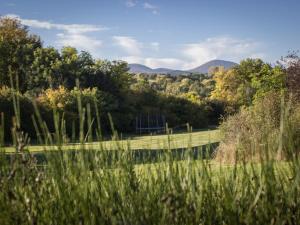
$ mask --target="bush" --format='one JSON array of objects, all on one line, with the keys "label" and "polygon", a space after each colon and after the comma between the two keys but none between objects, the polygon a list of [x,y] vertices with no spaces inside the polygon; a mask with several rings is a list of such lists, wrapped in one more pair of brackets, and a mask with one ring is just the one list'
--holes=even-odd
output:
[{"label": "bush", "polygon": [[[21,129],[30,136],[31,140],[35,143],[36,139],[36,131],[31,117],[35,115],[35,111],[32,100],[35,98],[39,112],[42,118],[46,123],[50,133],[54,132],[53,112],[55,111],[65,118],[66,122],[66,133],[68,137],[71,137],[73,130],[71,129],[75,128],[75,133],[78,134],[78,127],[73,127],[73,124],[78,124],[79,117],[78,110],[78,96],[81,100],[81,104],[85,109],[85,115],[86,121],[85,128],[87,131],[88,113],[90,113],[90,118],[97,118],[95,106],[101,114],[100,118],[103,122],[103,128],[108,131],[109,127],[107,114],[110,110],[114,110],[116,108],[113,97],[106,93],[100,91],[96,88],[89,88],[81,90],[76,88],[69,90],[61,86],[56,89],[47,89],[36,98],[28,93],[23,94],[19,92],[14,93],[12,89],[4,86],[0,88],[0,113],[3,113],[4,117],[4,136],[5,142],[12,142],[11,128],[14,127],[15,115],[13,100],[13,95],[15,95],[18,100],[20,107]],[[96,129],[96,120],[93,123],[92,129]],[[1,128],[3,125],[1,122]]]},{"label": "bush", "polygon": [[62,86],[58,86],[60,87],[56,89],[47,89],[42,93],[39,96],[37,100],[39,103],[50,108],[53,108],[64,109],[66,105],[71,104],[74,99],[73,100],[69,90]]},{"label": "bush", "polygon": [[223,139],[216,153],[216,160],[224,162],[229,162],[255,160],[260,160],[263,158],[286,158],[290,156],[290,154],[298,154],[300,141],[299,139],[300,135],[299,131],[300,123],[300,108],[299,104],[290,100],[286,104],[281,98],[279,94],[273,92],[268,94],[263,98],[255,101],[254,105],[248,108],[242,108],[239,113],[228,117],[221,125],[221,132],[223,135]]},{"label": "bush", "polygon": [[[78,124],[79,117],[78,106],[79,102],[77,101],[80,99],[81,108],[84,109],[84,116],[86,119],[87,123],[92,122],[87,119],[88,117],[93,118],[97,118],[96,108],[97,106],[98,113],[101,109],[101,119],[104,116],[106,121],[108,121],[106,117],[108,110],[112,109],[112,104],[113,100],[111,96],[107,93],[101,92],[96,88],[92,88],[80,89],[76,88],[69,90],[62,86],[58,86],[60,87],[56,89],[48,89],[43,93],[38,96],[37,100],[40,106],[45,109],[52,112],[54,110],[55,110],[62,114],[63,113],[66,120],[66,131],[69,136],[71,136],[72,130],[74,128],[72,124]],[[94,121],[91,128],[94,129],[96,128],[96,121]],[[106,122],[104,124],[105,129],[108,127]],[[78,126],[76,129],[75,133],[78,133]],[[86,124],[86,129],[90,129],[87,127],[90,125]]]}]

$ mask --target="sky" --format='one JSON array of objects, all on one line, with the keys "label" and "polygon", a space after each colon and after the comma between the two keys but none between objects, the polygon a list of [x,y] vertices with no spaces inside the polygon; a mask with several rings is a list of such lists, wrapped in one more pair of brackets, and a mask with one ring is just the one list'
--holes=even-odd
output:
[{"label": "sky", "polygon": [[52,46],[59,49],[63,46],[73,46],[80,50],[88,51],[96,58],[112,60],[124,60],[130,63],[140,63],[152,68],[165,67],[175,69],[191,69],[213,59],[220,59],[238,62],[245,58],[261,58],[270,63],[274,63],[290,51],[300,50],[300,0],[163,0],[50,0],[0,0],[0,16],[18,17],[23,24],[29,26],[30,32],[40,35],[45,46]]}]

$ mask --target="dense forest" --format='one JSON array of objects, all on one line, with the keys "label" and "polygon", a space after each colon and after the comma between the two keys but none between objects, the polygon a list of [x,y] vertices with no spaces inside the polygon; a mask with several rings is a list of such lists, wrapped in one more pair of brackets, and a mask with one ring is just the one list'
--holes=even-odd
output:
[{"label": "dense forest", "polygon": [[13,118],[15,95],[17,95],[21,111],[21,128],[34,138],[34,113],[37,109],[43,118],[49,122],[49,131],[53,130],[53,111],[57,111],[64,115],[68,123],[66,129],[69,135],[76,127],[78,116],[78,97],[85,110],[84,112],[92,117],[100,113],[102,133],[107,135],[111,133],[111,126],[108,114],[110,114],[115,128],[121,132],[135,132],[135,116],[143,114],[164,114],[169,127],[183,127],[188,123],[194,128],[205,128],[219,124],[220,119],[238,111],[242,106],[250,106],[253,102],[271,92],[278,94],[285,90],[298,94],[299,75],[294,77],[295,71],[291,72],[283,65],[289,58],[298,59],[296,55],[292,54],[281,60],[281,64],[273,66],[259,59],[245,59],[232,69],[214,68],[210,74],[198,74],[174,76],[155,74],[129,74],[127,62],[95,59],[90,53],[67,46],[59,50],[52,47],[45,47],[39,36],[30,33],[28,27],[24,26],[17,19],[1,18],[0,23],[0,109],[6,132],[6,141],[10,136],[10,129],[14,122]]}]

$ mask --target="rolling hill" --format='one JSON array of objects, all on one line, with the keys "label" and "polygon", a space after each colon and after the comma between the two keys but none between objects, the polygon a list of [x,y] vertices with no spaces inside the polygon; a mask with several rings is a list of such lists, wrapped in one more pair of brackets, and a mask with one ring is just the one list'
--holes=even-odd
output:
[{"label": "rolling hill", "polygon": [[183,74],[200,73],[208,73],[210,68],[219,66],[223,66],[226,69],[232,68],[233,66],[238,65],[235,63],[230,61],[220,60],[212,60],[208,62],[201,65],[200,66],[190,70],[176,70],[165,68],[159,68],[153,69],[144,65],[140,64],[130,64],[128,65],[130,70],[128,71],[131,73],[137,73],[156,74],[168,74],[176,76],[177,75]]},{"label": "rolling hill", "polygon": [[218,67],[220,66],[226,68],[224,69],[229,69],[238,64],[235,63],[230,61],[220,60],[212,60],[208,62],[203,64],[202,65],[191,70],[189,70],[189,72],[196,73],[208,73],[210,68],[214,67]]}]

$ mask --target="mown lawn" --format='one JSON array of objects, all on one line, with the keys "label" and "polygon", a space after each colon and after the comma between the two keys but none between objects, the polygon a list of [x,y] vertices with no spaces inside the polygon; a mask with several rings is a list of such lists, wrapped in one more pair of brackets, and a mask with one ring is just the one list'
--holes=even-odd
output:
[{"label": "mown lawn", "polygon": [[[84,146],[88,149],[99,149],[101,148],[107,150],[126,149],[130,148],[131,150],[144,149],[172,149],[181,148],[194,147],[216,142],[220,141],[220,135],[219,130],[209,130],[205,131],[200,131],[189,133],[185,133],[165,135],[154,135],[140,136],[136,136],[121,140],[117,141],[109,141],[86,143]],[[28,147],[29,152],[39,152],[45,150],[53,150],[58,148],[55,146],[49,146],[33,145]],[[75,150],[83,147],[78,144],[79,143],[63,145],[62,148],[64,150]],[[5,152],[9,153],[15,151],[14,147],[6,147]]]}]

